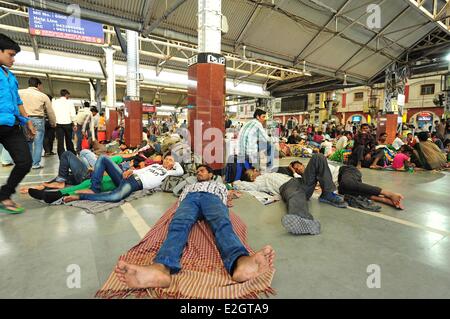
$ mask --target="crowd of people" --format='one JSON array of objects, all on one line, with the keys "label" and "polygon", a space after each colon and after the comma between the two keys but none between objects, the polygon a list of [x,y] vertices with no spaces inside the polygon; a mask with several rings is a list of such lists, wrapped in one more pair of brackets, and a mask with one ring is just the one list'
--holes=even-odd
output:
[{"label": "crowd of people", "polygon": [[[87,102],[77,111],[67,89],[61,90],[59,98],[53,99],[43,93],[42,82],[36,77],[29,78],[27,89],[20,90],[16,79],[9,69],[14,64],[14,57],[21,48],[6,36],[0,35],[0,142],[11,157],[14,167],[8,180],[0,190],[0,210],[13,214],[21,213],[25,210],[10,198],[19,184],[31,169],[40,169],[43,148],[46,156],[54,155],[52,147],[56,135],[59,164],[57,176],[42,185],[21,189],[32,197],[50,204],[59,201],[63,204],[80,200],[111,202],[120,202],[136,191],[161,188],[166,180],[184,176],[195,177],[193,182],[183,184],[177,210],[169,227],[168,234],[153,264],[145,267],[119,262],[116,271],[118,278],[132,288],[167,287],[170,283],[170,276],[180,271],[180,259],[192,225],[199,219],[207,220],[213,232],[226,269],[236,282],[248,281],[273,266],[274,252],[271,246],[266,246],[251,257],[237,237],[231,225],[228,208],[231,199],[238,195],[237,191],[253,190],[279,194],[287,206],[287,212],[281,223],[291,234],[320,234],[321,226],[309,211],[308,202],[319,185],[321,192],[319,202],[345,209],[351,202],[366,209],[379,210],[374,201],[402,209],[402,195],[373,185],[364,184],[360,168],[404,170],[417,169],[448,169],[448,153],[450,146],[450,121],[438,123],[434,132],[400,132],[392,144],[387,144],[385,132],[377,134],[375,127],[365,124],[357,127],[351,123],[341,125],[324,123],[320,126],[308,125],[294,127],[290,125],[273,135],[266,130],[267,113],[257,108],[251,121],[233,126],[229,118],[225,119],[225,129],[237,131],[238,151],[237,157],[242,158],[244,167],[239,178],[234,171],[239,162],[226,163],[226,168],[218,173],[202,162],[185,161],[192,158],[192,152],[183,137],[182,130],[188,129],[186,121],[178,123],[172,118],[166,121],[159,121],[154,117],[149,118],[148,125],[143,130],[142,144],[133,149],[125,144],[123,123],[115,128],[108,142],[102,134],[106,129],[104,116]],[[310,157],[306,166],[297,160],[286,167],[275,167],[275,152],[283,156]],[[218,174],[225,178],[225,183],[213,177]],[[344,164],[334,165],[332,161]]]}]

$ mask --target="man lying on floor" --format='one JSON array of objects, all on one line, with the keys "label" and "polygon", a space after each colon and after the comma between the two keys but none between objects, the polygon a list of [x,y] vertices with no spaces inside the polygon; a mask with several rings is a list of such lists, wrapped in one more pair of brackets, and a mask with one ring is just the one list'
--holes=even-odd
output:
[{"label": "man lying on floor", "polygon": [[177,274],[181,269],[180,261],[192,227],[199,219],[205,219],[214,234],[216,244],[226,269],[235,282],[244,282],[254,278],[268,271],[273,265],[275,255],[272,246],[266,246],[255,254],[251,256],[234,231],[229,216],[227,205],[227,190],[224,184],[213,181],[213,170],[205,165],[200,165],[197,169],[197,183],[186,186],[179,200],[179,205],[169,226],[167,236],[151,266],[139,266],[120,261],[115,270],[118,279],[131,288],[165,288],[170,286],[172,274]]},{"label": "man lying on floor", "polygon": [[287,174],[273,173],[269,173],[261,175],[259,171],[252,169],[246,171],[245,174],[250,182],[238,181],[232,183],[240,190],[261,191],[276,194],[280,194],[284,202],[287,204],[288,214],[283,217],[282,224],[289,232],[297,235],[302,234],[310,234],[315,235],[320,233],[320,223],[314,219],[309,212],[307,202],[312,196],[318,181],[323,192],[318,201],[342,208],[348,207],[344,199],[335,193],[336,187],[332,177],[332,173],[325,157],[321,154],[314,154],[305,169],[301,162],[295,162],[291,164],[296,173],[303,178],[294,178]]},{"label": "man lying on floor", "polygon": [[400,194],[391,192],[376,186],[369,185],[362,182],[362,174],[356,167],[347,165],[340,167],[338,178],[338,190],[340,195],[349,195],[355,197],[360,196],[395,207],[399,209],[404,209],[401,200],[405,198]]},{"label": "man lying on floor", "polygon": [[[163,164],[153,164],[144,168],[136,170],[130,170],[123,172],[121,168],[110,159],[104,156],[99,157],[95,165],[94,171],[91,178],[91,190],[79,195],[68,196],[64,198],[64,202],[69,202],[79,200],[104,201],[109,202],[119,202],[127,197],[133,192],[144,189],[151,189],[159,187],[167,176],[181,176],[184,172],[180,164],[175,162],[171,155],[166,155],[163,160]],[[118,187],[110,192],[101,192],[102,179],[105,172],[110,176],[113,182]]]}]

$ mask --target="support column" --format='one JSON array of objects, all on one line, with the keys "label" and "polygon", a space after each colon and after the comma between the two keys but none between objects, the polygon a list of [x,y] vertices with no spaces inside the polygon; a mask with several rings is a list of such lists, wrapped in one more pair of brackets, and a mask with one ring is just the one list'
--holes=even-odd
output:
[{"label": "support column", "polygon": [[127,36],[127,95],[125,99],[124,111],[125,123],[125,143],[130,147],[136,147],[140,145],[142,141],[142,132],[143,128],[142,119],[142,103],[140,98],[139,83],[139,40],[137,32],[127,30],[126,34]]},{"label": "support column", "polygon": [[[189,111],[188,121],[191,138],[191,146],[194,153],[202,157],[203,161],[215,170],[222,169],[224,165],[224,143],[223,139],[224,133],[226,74],[225,59],[221,54],[221,0],[198,0],[198,41],[200,53],[189,59],[188,78],[189,76],[188,101],[192,107]],[[219,130],[210,131],[213,135],[206,131],[210,128],[214,128]],[[221,136],[214,135],[221,132]]]},{"label": "support column", "polygon": [[105,106],[106,129],[106,137],[109,141],[112,135],[112,131],[117,127],[118,119],[118,115],[116,109],[116,84],[115,80],[114,59],[114,53],[117,51],[110,47],[104,48],[106,60],[107,84],[106,107]]},{"label": "support column", "polygon": [[402,68],[398,68],[395,62],[386,69],[385,78],[385,99],[384,103],[383,114],[378,122],[378,129],[377,131],[378,135],[385,132],[388,136],[387,139],[387,143],[392,143],[396,136],[398,124],[398,120],[403,114],[403,104],[399,106],[399,95],[405,95],[405,87],[408,76],[408,71],[407,67]]}]

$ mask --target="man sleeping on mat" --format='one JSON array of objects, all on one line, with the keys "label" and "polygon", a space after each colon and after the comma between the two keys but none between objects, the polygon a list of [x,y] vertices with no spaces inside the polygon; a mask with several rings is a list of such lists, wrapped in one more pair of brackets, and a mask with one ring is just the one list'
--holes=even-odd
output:
[{"label": "man sleeping on mat", "polygon": [[226,269],[235,282],[244,282],[254,278],[268,271],[273,265],[275,254],[272,246],[266,246],[251,256],[234,231],[229,216],[227,205],[227,190],[224,184],[213,181],[213,170],[205,165],[200,165],[197,169],[197,183],[186,186],[180,197],[178,207],[169,226],[167,236],[151,266],[139,266],[130,264],[121,260],[116,267],[115,272],[119,280],[131,288],[166,288],[170,286],[172,274],[178,273],[181,269],[180,260],[191,229],[198,220],[204,219],[209,225],[215,237],[215,241]]}]

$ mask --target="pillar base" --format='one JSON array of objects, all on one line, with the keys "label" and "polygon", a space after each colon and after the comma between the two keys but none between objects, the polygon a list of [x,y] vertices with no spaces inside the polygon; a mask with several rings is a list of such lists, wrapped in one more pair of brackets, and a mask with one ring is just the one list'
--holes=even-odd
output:
[{"label": "pillar base", "polygon": [[398,114],[384,114],[386,115],[381,115],[378,117],[377,138],[383,133],[387,133],[387,138],[386,142],[389,144],[392,144],[396,137],[398,124]]},{"label": "pillar base", "polygon": [[142,108],[142,102],[138,101],[125,101],[124,109],[125,125],[125,132],[124,136],[125,142],[128,147],[133,148],[140,146],[142,142],[143,138]]}]

